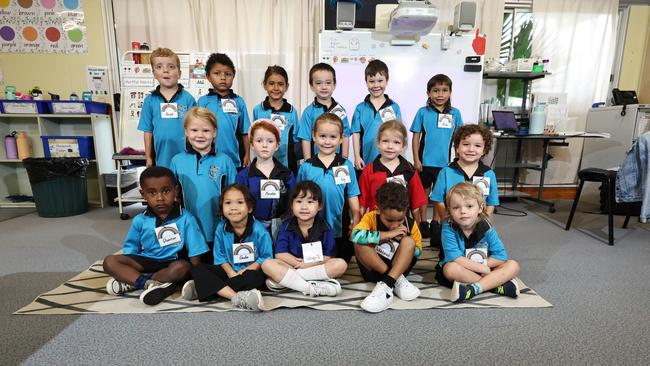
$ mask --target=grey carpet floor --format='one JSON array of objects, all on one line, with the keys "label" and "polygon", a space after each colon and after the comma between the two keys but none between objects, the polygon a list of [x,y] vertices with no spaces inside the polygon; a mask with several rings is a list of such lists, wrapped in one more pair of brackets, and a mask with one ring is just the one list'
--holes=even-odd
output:
[{"label": "grey carpet floor", "polygon": [[[522,267],[520,278],[555,306],[542,309],[475,309],[388,311],[374,315],[356,311],[325,312],[306,309],[288,309],[259,314],[237,312],[192,314],[72,316],[19,316],[10,314],[37,296],[85,269],[94,261],[119,249],[130,221],[119,221],[116,208],[96,209],[84,215],[70,218],[44,219],[32,214],[0,222],[0,294],[1,364],[55,364],[76,365],[99,364],[214,364],[267,365],[322,364],[388,365],[435,364],[647,364],[650,342],[650,284],[650,227],[633,222],[627,230],[617,229],[615,247],[606,246],[606,216],[579,213],[575,220],[575,230],[563,231],[563,222],[570,203],[560,202],[556,214],[549,214],[541,207],[512,202],[505,205],[530,212],[526,217],[496,216],[496,224],[511,257],[519,261]],[[623,219],[619,217],[615,222],[620,227]]]}]

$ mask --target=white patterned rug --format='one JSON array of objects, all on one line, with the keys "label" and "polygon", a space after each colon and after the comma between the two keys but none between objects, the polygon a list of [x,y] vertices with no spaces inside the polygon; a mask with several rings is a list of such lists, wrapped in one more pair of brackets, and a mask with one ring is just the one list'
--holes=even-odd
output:
[{"label": "white patterned rug", "polygon": [[[109,278],[102,270],[102,262],[98,261],[89,268],[60,286],[39,296],[30,304],[15,312],[14,314],[107,314],[189,312],[218,312],[235,310],[228,301],[217,301],[202,303],[196,301],[190,302],[183,300],[178,292],[156,306],[147,306],[139,301],[139,291],[120,296],[107,295],[105,285]],[[421,289],[421,297],[409,302],[396,298],[390,308],[400,310],[442,308],[532,308],[549,307],[553,306],[519,280],[521,293],[517,300],[491,293],[481,294],[467,303],[455,304],[448,301],[448,289],[437,284],[434,278],[434,268],[438,260],[438,251],[425,248],[423,254],[408,277],[409,281]],[[374,284],[364,282],[358,270],[358,266],[353,260],[344,276],[340,280],[343,290],[339,297],[309,297],[297,292],[263,293],[266,309],[306,307],[319,310],[361,310],[359,306],[362,300],[372,291]]]}]

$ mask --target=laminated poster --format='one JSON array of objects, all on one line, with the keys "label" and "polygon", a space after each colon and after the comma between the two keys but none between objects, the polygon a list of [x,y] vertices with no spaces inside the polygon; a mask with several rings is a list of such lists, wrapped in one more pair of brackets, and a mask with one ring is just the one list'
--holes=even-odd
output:
[{"label": "laminated poster", "polygon": [[87,37],[82,4],[82,0],[0,0],[0,52],[17,53],[87,53]]}]

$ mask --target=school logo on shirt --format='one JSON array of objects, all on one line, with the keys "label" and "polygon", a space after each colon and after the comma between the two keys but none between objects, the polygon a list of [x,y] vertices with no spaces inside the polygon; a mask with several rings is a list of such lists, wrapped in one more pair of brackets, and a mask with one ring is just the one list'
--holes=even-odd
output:
[{"label": "school logo on shirt", "polygon": [[220,169],[220,167],[215,165],[211,165],[209,169],[209,173],[208,173],[210,180],[215,181],[219,178],[220,174],[219,175]]},{"label": "school logo on shirt", "polygon": [[246,263],[254,261],[255,257],[255,251],[254,247],[253,242],[248,242],[244,243],[233,243],[233,258],[235,264]]},{"label": "school logo on shirt", "polygon": [[155,228],[156,236],[157,240],[161,247],[172,245],[181,244],[181,238],[180,233],[176,224],[177,223],[172,223],[164,226]]}]

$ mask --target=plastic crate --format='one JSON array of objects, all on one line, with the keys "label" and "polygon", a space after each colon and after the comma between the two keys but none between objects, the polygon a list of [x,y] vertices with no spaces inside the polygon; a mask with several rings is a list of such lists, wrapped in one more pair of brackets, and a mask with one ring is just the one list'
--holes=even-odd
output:
[{"label": "plastic crate", "polygon": [[2,100],[0,104],[3,107],[0,109],[0,113],[13,114],[50,114],[49,105],[47,101],[29,100]]},{"label": "plastic crate", "polygon": [[41,136],[45,158],[58,157],[82,157],[90,159],[95,159],[95,154],[92,136]]},{"label": "plastic crate", "polygon": [[56,114],[89,114],[93,113],[100,114],[108,114],[108,109],[109,105],[105,103],[90,101],[82,101],[58,100],[56,101],[47,101],[51,113]]}]

